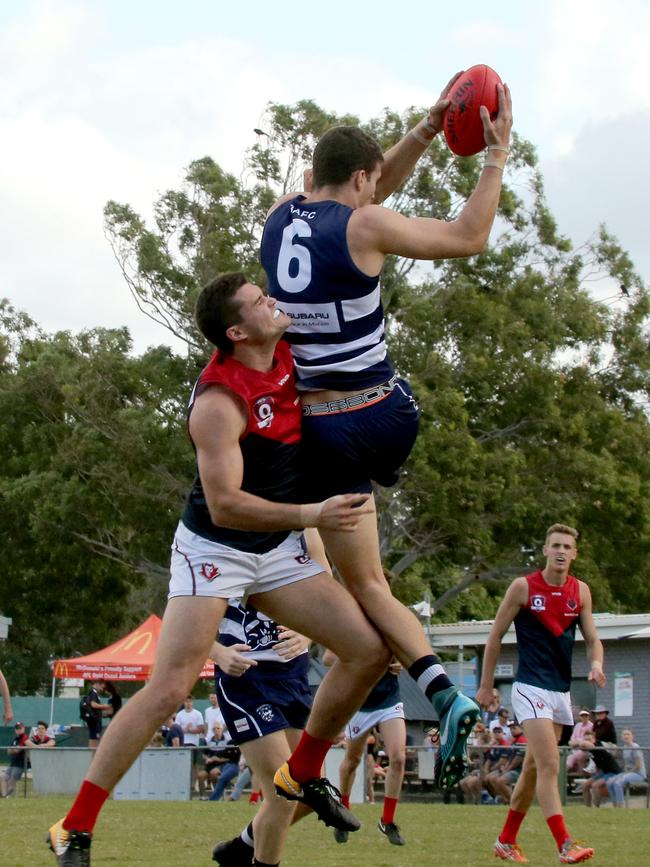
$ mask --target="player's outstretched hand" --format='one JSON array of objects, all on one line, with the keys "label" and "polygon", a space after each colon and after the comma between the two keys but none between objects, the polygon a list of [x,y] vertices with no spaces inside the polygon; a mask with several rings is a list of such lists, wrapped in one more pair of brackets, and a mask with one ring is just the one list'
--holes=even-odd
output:
[{"label": "player's outstretched hand", "polygon": [[365,515],[373,513],[374,509],[373,504],[369,503],[370,495],[365,493],[336,495],[319,504],[320,511],[315,526],[323,529],[338,530],[346,532],[353,532]]},{"label": "player's outstretched hand", "polygon": [[452,77],[442,91],[436,103],[430,108],[427,120],[431,127],[438,133],[442,130],[443,126],[444,115],[450,103],[448,96],[456,80],[463,74],[464,70],[461,70]]},{"label": "player's outstretched hand", "polygon": [[498,84],[497,88],[499,105],[497,117],[492,121],[487,107],[481,105],[480,112],[483,125],[486,145],[499,145],[506,148],[509,146],[511,129],[513,120],[512,115],[512,103],[510,91],[507,84]]},{"label": "player's outstretched hand", "polygon": [[278,630],[280,641],[275,645],[274,649],[283,659],[288,660],[292,659],[304,652],[309,646],[310,640],[301,634],[280,625]]}]

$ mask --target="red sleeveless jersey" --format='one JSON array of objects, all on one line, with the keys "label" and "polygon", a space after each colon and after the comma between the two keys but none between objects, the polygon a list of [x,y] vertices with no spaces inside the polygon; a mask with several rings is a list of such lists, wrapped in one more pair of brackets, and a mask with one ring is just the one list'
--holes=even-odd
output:
[{"label": "red sleeveless jersey", "polygon": [[581,611],[580,589],[579,580],[569,575],[563,585],[555,586],[546,582],[541,570],[526,576],[528,595],[527,602],[514,619],[519,656],[519,664],[516,677],[517,681],[549,690],[565,692],[570,689],[572,653],[575,638],[575,631]]},{"label": "red sleeveless jersey", "polygon": [[[277,345],[272,369],[267,372],[256,371],[243,365],[231,356],[216,351],[200,375],[192,393],[189,408],[190,413],[197,397],[207,388],[219,385],[237,395],[246,406],[247,425],[240,438],[244,466],[242,490],[275,502],[299,502],[298,486],[301,407],[295,384],[291,349],[282,339]],[[182,516],[183,523],[194,533],[225,545],[249,552],[263,553],[277,546],[288,535],[288,531],[270,532],[239,531],[216,526],[211,520],[198,471]]]}]

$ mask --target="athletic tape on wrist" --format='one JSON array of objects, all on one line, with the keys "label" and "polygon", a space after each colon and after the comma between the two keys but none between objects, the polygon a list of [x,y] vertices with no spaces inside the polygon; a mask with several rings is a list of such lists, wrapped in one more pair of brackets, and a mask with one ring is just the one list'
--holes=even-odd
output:
[{"label": "athletic tape on wrist", "polygon": [[507,146],[498,145],[492,144],[494,145],[488,145],[487,150],[490,151],[500,151],[505,153],[509,156],[510,150]]},{"label": "athletic tape on wrist", "polygon": [[[413,128],[410,133],[418,142],[427,147],[433,142],[433,138],[429,139],[425,138],[417,129],[418,128]],[[434,134],[435,136],[435,131],[431,130]]]},{"label": "athletic tape on wrist", "polygon": [[483,168],[491,167],[489,168],[495,168],[502,172],[504,167],[501,163],[493,160],[486,159],[484,162]]},{"label": "athletic tape on wrist", "polygon": [[597,660],[591,662],[591,669],[593,670],[597,670],[601,672],[603,671],[603,666],[601,662]]}]

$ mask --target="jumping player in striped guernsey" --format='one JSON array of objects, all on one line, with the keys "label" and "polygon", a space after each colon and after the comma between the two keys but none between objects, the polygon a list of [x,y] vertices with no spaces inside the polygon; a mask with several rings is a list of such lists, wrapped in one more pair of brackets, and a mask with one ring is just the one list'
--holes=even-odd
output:
[{"label": "jumping player in striped guernsey", "polygon": [[[90,864],[91,837],[98,815],[110,792],[154,734],[193,686],[209,653],[230,598],[245,596],[269,617],[336,650],[339,661],[327,674],[314,701],[315,719],[308,722],[310,744],[318,744],[324,753],[390,661],[389,651],[352,596],[321,566],[311,560],[304,547],[302,527],[327,527],[352,532],[367,513],[366,496],[351,494],[301,505],[297,490],[301,408],[295,387],[291,353],[281,338],[290,321],[273,301],[239,272],[217,277],[202,290],[197,303],[197,323],[205,337],[217,347],[193,391],[188,428],[196,452],[198,473],[173,541],[169,595],[151,680],[122,709],[102,739],[70,812],[50,828],[47,839],[60,867],[85,867]],[[307,766],[309,782],[302,787],[299,799],[328,824],[356,831],[360,824],[340,802],[335,789],[298,753],[298,767]]]},{"label": "jumping player in striped guernsey", "polygon": [[[356,127],[337,127],[325,133],[314,150],[312,190],[306,195],[283,196],[269,211],[261,244],[261,260],[268,277],[269,292],[293,321],[286,335],[291,342],[303,405],[303,475],[308,495],[328,496],[345,492],[372,492],[372,482],[393,486],[417,436],[419,413],[408,384],[396,376],[386,349],[379,281],[387,254],[425,260],[472,256],[485,248],[496,212],[512,126],[510,93],[499,84],[499,111],[494,123],[483,109],[484,136],[491,153],[472,195],[456,220],[449,222],[426,218],[408,218],[378,205],[406,179],[441,127],[453,77],[430,112],[399,142],[384,155],[375,140]],[[441,724],[441,747],[438,752],[436,779],[443,788],[453,787],[466,771],[466,742],[480,710],[451,683],[415,615],[393,597],[384,577],[380,556],[375,508],[352,534],[323,531],[325,549],[347,585],[400,661],[432,702]],[[279,793],[302,782],[292,759],[277,777]]]},{"label": "jumping player in striped guernsey", "polygon": [[591,595],[587,585],[568,573],[577,554],[577,530],[564,524],[555,524],[548,529],[543,550],[546,557],[546,567],[511,584],[499,608],[485,648],[481,685],[476,698],[484,708],[492,701],[494,675],[503,636],[514,620],[519,657],[516,679],[512,686],[512,708],[523,728],[528,744],[522,771],[513,791],[505,824],[494,845],[494,855],[501,860],[528,863],[517,841],[518,830],[536,796],[556,843],[561,863],[573,864],[590,859],[594,854],[593,848],[582,846],[573,840],[566,829],[558,787],[559,757],[557,746],[564,725],[573,725],[570,695],[572,656],[576,626],[580,627],[590,665],[589,679],[601,688],[607,683],[603,668],[603,646],[597,634],[593,618]]}]

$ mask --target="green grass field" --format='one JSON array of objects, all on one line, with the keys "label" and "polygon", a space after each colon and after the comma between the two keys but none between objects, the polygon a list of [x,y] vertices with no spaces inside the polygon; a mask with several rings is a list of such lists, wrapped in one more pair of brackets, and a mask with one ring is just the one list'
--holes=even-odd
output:
[{"label": "green grass field", "polygon": [[[490,849],[505,815],[505,807],[405,804],[399,807],[398,820],[408,845],[393,848],[375,829],[381,806],[362,806],[355,809],[364,826],[344,846],[334,843],[331,831],[311,817],[292,828],[282,865],[286,867],[412,867],[496,865]],[[253,807],[240,803],[108,802],[94,838],[92,866],[153,865],[157,867],[197,867],[211,864],[211,847],[216,841],[233,836],[253,815]],[[573,834],[596,848],[596,858],[591,863],[600,867],[647,867],[650,863],[650,812],[644,809],[615,810],[568,807],[567,824]],[[37,867],[56,863],[43,841],[48,826],[63,815],[71,800],[63,797],[34,797],[0,800],[0,863],[5,867]],[[532,867],[558,864],[552,840],[538,808],[526,819],[520,839]]]}]

